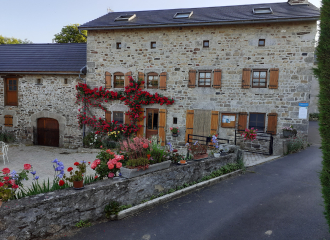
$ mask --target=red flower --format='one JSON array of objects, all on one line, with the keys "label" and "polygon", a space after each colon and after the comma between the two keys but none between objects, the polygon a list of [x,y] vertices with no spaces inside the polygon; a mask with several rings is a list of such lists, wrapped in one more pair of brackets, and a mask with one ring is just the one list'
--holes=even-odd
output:
[{"label": "red flower", "polygon": [[66,170],[69,172],[70,172],[74,169],[71,167],[70,167]]},{"label": "red flower", "polygon": [[26,170],[30,170],[32,166],[29,164],[24,164],[24,169]]},{"label": "red flower", "polygon": [[2,171],[5,175],[6,174],[10,173],[10,169],[8,168],[3,168]]},{"label": "red flower", "polygon": [[79,162],[75,162],[74,165],[77,166],[79,165]]},{"label": "red flower", "polygon": [[143,148],[146,148],[144,149],[148,148],[148,144],[146,143],[144,143],[143,146]]},{"label": "red flower", "polygon": [[7,176],[3,178],[5,181],[9,180],[9,177]]},{"label": "red flower", "polygon": [[19,186],[15,184],[11,187],[14,189],[20,188],[19,187]]},{"label": "red flower", "polygon": [[60,180],[58,184],[60,185],[58,186],[62,186],[66,183],[62,180]]},{"label": "red flower", "polygon": [[174,149],[173,152],[178,152],[178,150],[176,149]]},{"label": "red flower", "polygon": [[93,177],[96,179],[99,177],[97,176]]},{"label": "red flower", "polygon": [[3,182],[0,182],[0,187],[1,187],[5,184]]}]

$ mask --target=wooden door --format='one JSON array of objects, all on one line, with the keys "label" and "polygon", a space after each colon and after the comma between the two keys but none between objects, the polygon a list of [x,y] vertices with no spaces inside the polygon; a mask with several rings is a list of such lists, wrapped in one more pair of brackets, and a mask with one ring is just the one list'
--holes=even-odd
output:
[{"label": "wooden door", "polygon": [[159,110],[157,109],[147,109],[146,112],[146,138],[150,138],[153,135],[158,135],[159,121]]},{"label": "wooden door", "polygon": [[6,80],[6,99],[5,104],[11,106],[18,106],[18,93],[17,95],[18,89],[18,79],[14,78],[9,78],[7,79]]},{"label": "wooden door", "polygon": [[59,145],[59,125],[57,120],[50,118],[39,118],[37,122],[37,131],[38,145],[53,146],[58,147]]}]

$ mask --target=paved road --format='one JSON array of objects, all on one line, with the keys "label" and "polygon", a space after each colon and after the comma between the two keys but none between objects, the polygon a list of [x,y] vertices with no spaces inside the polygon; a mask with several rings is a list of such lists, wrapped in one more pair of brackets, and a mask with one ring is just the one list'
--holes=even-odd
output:
[{"label": "paved road", "polygon": [[274,161],[250,168],[246,174],[224,181],[161,205],[155,207],[136,216],[122,220],[103,223],[83,229],[73,237],[62,238],[67,240],[100,239],[132,239],[183,240],[187,239],[192,240],[251,240],[266,239],[277,240],[330,239],[330,235],[323,214],[322,200],[318,174],[321,168],[321,153],[318,146],[313,146],[304,151],[281,158]]}]

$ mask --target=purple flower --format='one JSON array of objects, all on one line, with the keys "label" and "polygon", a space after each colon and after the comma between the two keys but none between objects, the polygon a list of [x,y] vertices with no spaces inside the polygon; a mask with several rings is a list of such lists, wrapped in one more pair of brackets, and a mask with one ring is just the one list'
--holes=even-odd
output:
[{"label": "purple flower", "polygon": [[39,178],[39,176],[37,176],[33,179],[38,180]]},{"label": "purple flower", "polygon": [[58,159],[55,159],[51,162],[53,163],[57,163],[58,161]]},{"label": "purple flower", "polygon": [[63,166],[64,168],[64,164],[62,162],[58,162],[56,163],[60,166]]},{"label": "purple flower", "polygon": [[193,144],[195,145],[199,142],[197,141]]},{"label": "purple flower", "polygon": [[58,174],[57,177],[62,178],[63,178],[63,174]]},{"label": "purple flower", "polygon": [[36,171],[32,171],[31,174],[34,175],[36,174]]}]

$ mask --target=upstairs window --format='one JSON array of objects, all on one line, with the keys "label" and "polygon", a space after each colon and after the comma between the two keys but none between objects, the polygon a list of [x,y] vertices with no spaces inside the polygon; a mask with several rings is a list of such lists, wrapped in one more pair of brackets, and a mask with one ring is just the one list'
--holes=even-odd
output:
[{"label": "upstairs window", "polygon": [[151,42],[151,49],[156,49],[156,42]]},{"label": "upstairs window", "polygon": [[266,88],[267,80],[267,70],[253,70],[252,79],[252,88]]},{"label": "upstairs window", "polygon": [[198,86],[201,87],[211,87],[211,71],[199,71],[198,76],[199,76],[198,79]]},{"label": "upstairs window", "polygon": [[189,12],[176,13],[173,18],[177,19],[186,18],[190,18],[193,13],[193,11]]},{"label": "upstairs window", "polygon": [[265,130],[265,113],[250,113],[249,128],[249,129],[254,128],[254,129],[258,129],[258,132],[264,132]]},{"label": "upstairs window", "polygon": [[127,14],[125,15],[121,15],[116,18],[115,21],[130,21],[136,17],[136,14]]},{"label": "upstairs window", "polygon": [[148,73],[147,76],[147,88],[149,89],[158,88],[159,77],[157,73],[151,72],[153,73]]},{"label": "upstairs window", "polygon": [[273,12],[271,8],[269,7],[261,7],[259,8],[253,8],[253,14],[272,14]]},{"label": "upstairs window", "polygon": [[209,48],[209,40],[204,40],[203,43],[203,48]]},{"label": "upstairs window", "polygon": [[114,74],[114,88],[124,88],[124,82],[125,78],[123,73],[118,72]]},{"label": "upstairs window", "polygon": [[117,42],[116,45],[116,49],[121,49],[121,42]]},{"label": "upstairs window", "polygon": [[258,44],[258,46],[265,46],[265,39],[259,39]]},{"label": "upstairs window", "polygon": [[5,104],[9,106],[18,106],[18,79],[14,78],[9,78],[4,82],[6,83],[5,90]]}]

